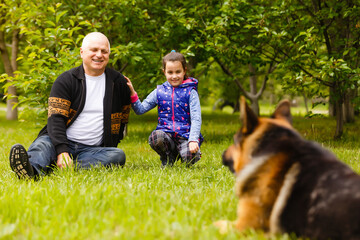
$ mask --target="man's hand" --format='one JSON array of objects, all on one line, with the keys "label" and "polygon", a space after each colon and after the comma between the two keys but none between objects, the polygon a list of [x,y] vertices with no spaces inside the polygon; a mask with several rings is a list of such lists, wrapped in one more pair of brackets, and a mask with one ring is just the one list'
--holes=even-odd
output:
[{"label": "man's hand", "polygon": [[65,152],[60,154],[57,156],[57,165],[60,169],[70,167],[74,166],[73,165],[73,161],[70,156],[69,153]]},{"label": "man's hand", "polygon": [[197,142],[193,141],[192,141],[190,142],[189,143],[189,149],[191,153],[196,153],[199,149],[199,144]]}]

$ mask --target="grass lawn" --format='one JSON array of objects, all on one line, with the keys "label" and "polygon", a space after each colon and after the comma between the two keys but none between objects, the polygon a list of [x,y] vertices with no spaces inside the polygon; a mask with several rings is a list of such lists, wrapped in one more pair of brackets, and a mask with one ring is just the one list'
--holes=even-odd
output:
[{"label": "grass lawn", "polygon": [[[177,163],[174,167],[161,169],[158,155],[148,146],[147,137],[156,126],[157,117],[155,111],[142,116],[131,115],[128,130],[128,135],[119,145],[127,155],[127,161],[124,168],[106,169],[96,169],[85,171],[58,171],[37,181],[19,181],[9,167],[8,154],[11,146],[16,143],[22,143],[27,149],[41,128],[33,123],[23,123],[6,121],[4,111],[0,112],[0,239],[187,239],[267,239],[262,233],[249,230],[243,235],[234,230],[222,235],[211,223],[223,219],[235,220],[237,201],[234,191],[234,178],[228,169],[221,164],[221,154],[232,141],[232,136],[239,127],[238,114],[232,114],[228,111],[214,113],[204,106],[202,132],[206,140],[202,146],[202,159],[193,167],[187,168]],[[297,114],[294,120],[294,125],[305,138],[318,141],[325,147],[330,149],[356,171],[360,172],[360,157],[359,143],[360,137],[359,122],[345,126],[344,138],[336,142],[332,140],[336,121],[327,117],[306,119]],[[292,239],[287,236],[279,236],[275,239]]]}]

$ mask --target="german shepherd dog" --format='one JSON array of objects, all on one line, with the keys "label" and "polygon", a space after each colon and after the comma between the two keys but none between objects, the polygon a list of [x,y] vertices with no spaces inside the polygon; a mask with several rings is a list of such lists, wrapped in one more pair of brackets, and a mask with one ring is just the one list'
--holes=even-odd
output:
[{"label": "german shepherd dog", "polygon": [[[343,163],[338,160],[334,155],[317,144],[303,139],[293,127],[289,101],[281,101],[271,118],[258,118],[248,106],[244,98],[240,101],[242,126],[234,137],[234,144],[223,153],[223,164],[229,167],[236,177],[236,192],[239,198],[237,214],[237,220],[231,224],[240,231],[249,228],[260,229],[271,234],[294,233],[300,237],[321,240],[333,239],[360,240],[360,176]],[[229,222],[220,221],[214,224],[221,228]]]}]

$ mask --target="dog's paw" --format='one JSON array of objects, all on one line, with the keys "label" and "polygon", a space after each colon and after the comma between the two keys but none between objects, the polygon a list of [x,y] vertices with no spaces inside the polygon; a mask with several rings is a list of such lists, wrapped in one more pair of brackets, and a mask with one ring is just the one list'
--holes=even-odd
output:
[{"label": "dog's paw", "polygon": [[226,220],[220,220],[213,223],[213,225],[219,229],[220,234],[226,234],[234,228],[234,222],[233,222]]}]

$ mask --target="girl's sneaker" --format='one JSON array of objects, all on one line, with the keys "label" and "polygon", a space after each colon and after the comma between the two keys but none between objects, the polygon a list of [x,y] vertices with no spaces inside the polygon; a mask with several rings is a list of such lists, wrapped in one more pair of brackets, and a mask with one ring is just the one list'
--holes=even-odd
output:
[{"label": "girl's sneaker", "polygon": [[173,166],[177,159],[177,154],[171,153],[167,155],[160,156],[160,158],[162,165],[163,169],[166,166]]}]

